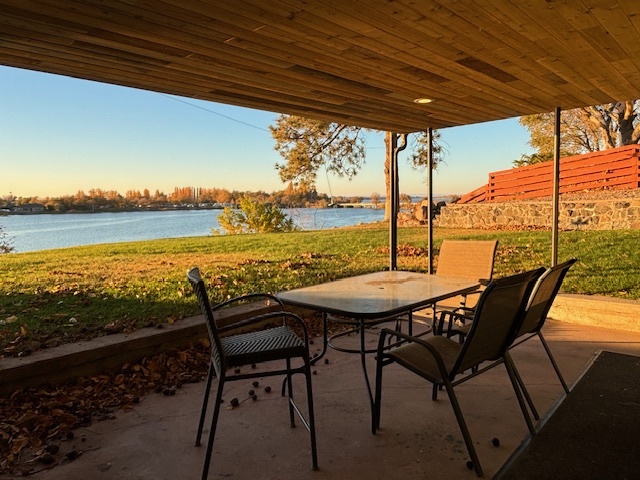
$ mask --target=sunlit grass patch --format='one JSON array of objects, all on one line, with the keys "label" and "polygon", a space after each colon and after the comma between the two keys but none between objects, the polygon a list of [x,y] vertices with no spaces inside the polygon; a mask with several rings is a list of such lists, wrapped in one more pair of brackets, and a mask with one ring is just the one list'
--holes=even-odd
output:
[{"label": "sunlit grass patch", "polygon": [[[286,233],[183,238],[89,246],[28,253],[0,255],[0,348],[10,355],[97,335],[171,322],[199,313],[186,279],[186,271],[193,266],[200,267],[214,302],[250,291],[275,292],[389,268],[388,231],[384,225],[372,227]],[[570,270],[562,292],[607,295],[631,299],[640,299],[640,231],[612,231],[588,232],[560,232],[559,261],[576,256],[579,262]],[[551,233],[542,231],[492,231],[436,229],[434,243],[436,252],[443,239],[499,239],[494,275],[500,277],[550,263]],[[422,228],[400,228],[399,235],[398,269],[428,271],[427,230]]]}]

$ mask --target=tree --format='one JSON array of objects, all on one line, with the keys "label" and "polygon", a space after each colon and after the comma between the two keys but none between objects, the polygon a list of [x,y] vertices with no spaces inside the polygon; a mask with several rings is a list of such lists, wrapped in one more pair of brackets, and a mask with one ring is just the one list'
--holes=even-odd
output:
[{"label": "tree", "polygon": [[[560,130],[560,156],[569,156],[609,149],[621,146],[640,143],[640,100],[635,100],[574,109],[562,112]],[[517,167],[547,161],[553,159],[554,145],[554,113],[544,113],[521,117],[519,121],[530,133],[530,139],[529,144],[537,151],[530,155],[523,155],[520,159],[513,162]]]},{"label": "tree", "polygon": [[75,202],[79,204],[85,203],[88,198],[86,194],[82,190],[78,190],[78,191],[75,196]]},{"label": "tree", "polygon": [[229,207],[225,207],[223,211],[218,217],[219,223],[223,230],[228,234],[262,233],[281,232],[289,232],[296,229],[292,219],[276,206],[269,204],[254,201],[248,196],[243,196],[240,200],[238,209],[233,209]]},{"label": "tree", "polygon": [[[357,175],[358,171],[365,162],[365,140],[364,135],[367,130],[363,128],[287,115],[279,115],[275,124],[269,127],[276,144],[275,148],[285,160],[285,164],[275,164],[283,183],[288,181],[303,189],[314,188],[317,172],[324,165],[327,171],[351,179]],[[428,145],[426,132],[420,132],[413,137],[412,150],[409,161],[414,168],[425,168],[428,164]],[[443,149],[438,143],[439,133],[434,131],[433,156],[433,165],[434,169],[442,161]],[[390,199],[389,190],[389,168],[388,157],[385,166],[385,180],[387,188],[385,217],[388,216]]]},{"label": "tree", "polygon": [[[416,133],[412,136],[411,153],[408,159],[413,168],[417,170],[418,169],[426,168],[428,165],[429,145],[428,140],[428,136],[426,131]],[[433,169],[436,170],[437,168],[444,160],[445,150],[440,141],[441,137],[439,131],[433,129],[432,134],[433,160]]]},{"label": "tree", "polygon": [[376,209],[378,205],[381,197],[379,193],[375,192],[370,195],[371,202],[373,203],[373,204]]},{"label": "tree", "polygon": [[5,254],[13,252],[16,249],[11,244],[11,240],[7,238],[7,234],[4,230],[2,226],[0,224],[0,254]]},{"label": "tree", "polygon": [[[427,131],[416,133],[413,137],[411,144],[411,153],[409,157],[409,161],[414,170],[425,169],[429,166],[429,139]],[[390,131],[385,134],[386,155],[384,171],[385,175],[386,198],[385,205],[385,220],[389,219],[391,212],[391,205],[390,201],[391,195],[390,176],[391,164],[391,144],[392,140]],[[432,144],[433,152],[431,168],[436,169],[443,160],[444,150],[438,141],[441,135],[436,131],[432,131]]]},{"label": "tree", "polygon": [[358,127],[342,125],[325,121],[306,119],[302,117],[287,115],[280,115],[276,120],[276,124],[269,127],[272,136],[276,142],[275,150],[287,161],[283,164],[275,164],[282,182],[291,182],[294,186],[303,190],[309,190],[314,187],[318,169],[324,165],[327,171],[342,177],[353,178],[365,161],[365,141],[364,137],[365,129]]}]

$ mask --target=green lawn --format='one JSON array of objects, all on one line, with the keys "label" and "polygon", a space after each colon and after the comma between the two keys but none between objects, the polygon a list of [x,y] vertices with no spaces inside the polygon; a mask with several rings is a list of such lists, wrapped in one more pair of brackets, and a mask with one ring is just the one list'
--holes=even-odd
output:
[{"label": "green lawn", "polygon": [[[295,233],[185,238],[81,247],[29,253],[0,255],[0,345],[6,356],[88,337],[174,321],[199,312],[186,280],[186,270],[192,266],[200,266],[215,301],[251,291],[274,292],[383,269],[388,266],[388,231],[384,225]],[[632,299],[640,299],[640,231],[610,231],[588,232],[560,232],[559,261],[575,256],[579,259],[565,281],[563,292],[606,295]],[[435,231],[436,248],[444,238],[469,239],[498,238],[499,244],[494,273],[498,277],[550,263],[550,232],[532,231],[486,231],[441,229]],[[426,250],[427,232],[424,228],[400,228],[398,269],[422,271],[427,268]]]}]

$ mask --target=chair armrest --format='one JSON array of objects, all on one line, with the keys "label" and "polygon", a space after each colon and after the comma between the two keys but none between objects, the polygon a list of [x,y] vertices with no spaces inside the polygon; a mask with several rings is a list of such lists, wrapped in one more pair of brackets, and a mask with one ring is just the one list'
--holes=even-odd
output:
[{"label": "chair armrest", "polygon": [[218,329],[219,334],[230,332],[234,330],[243,328],[267,321],[275,318],[282,319],[288,318],[293,320],[299,324],[303,331],[303,333],[305,344],[308,344],[308,330],[305,321],[298,315],[292,312],[284,311],[278,311],[274,312],[270,312],[251,317],[230,325]]},{"label": "chair armrest", "polygon": [[272,301],[279,305],[281,310],[285,310],[283,302],[279,298],[274,295],[267,293],[252,293],[238,296],[219,303],[212,307],[212,311],[216,311],[229,306],[235,303],[245,302],[262,298]]},{"label": "chair armrest", "polygon": [[448,374],[444,362],[438,350],[432,345],[426,341],[416,337],[384,327],[381,332],[378,344],[377,358],[381,360],[384,356],[384,345],[387,335],[392,335],[403,339],[408,343],[414,343],[419,345],[426,349],[432,356],[434,358],[443,378],[449,375]]},{"label": "chair armrest", "polygon": [[490,282],[490,280],[484,279],[479,279],[479,281],[481,288],[478,288],[472,291],[470,291],[461,295],[460,309],[469,308],[466,307],[467,299],[472,296],[477,296],[481,295],[484,289]]},{"label": "chair armrest", "polygon": [[463,323],[468,320],[471,320],[473,315],[474,310],[470,308],[466,307],[458,307],[455,311],[444,310],[440,312],[440,316],[435,334],[442,335],[444,329],[445,317],[449,316],[448,322],[447,333],[451,332],[453,322],[457,319]]},{"label": "chair armrest", "polygon": [[475,308],[471,307],[462,306],[457,308],[453,311],[457,316],[464,317],[465,320],[471,320],[475,312]]},{"label": "chair armrest", "polygon": [[280,299],[268,293],[251,293],[232,298],[212,306],[211,310],[218,332],[226,331],[229,327],[234,328],[234,326],[246,319],[250,319],[263,314],[276,311],[279,312],[285,311],[284,305]]}]

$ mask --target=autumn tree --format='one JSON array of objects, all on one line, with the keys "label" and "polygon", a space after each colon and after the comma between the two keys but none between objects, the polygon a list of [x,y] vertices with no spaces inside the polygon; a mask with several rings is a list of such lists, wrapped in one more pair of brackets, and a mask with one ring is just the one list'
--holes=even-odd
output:
[{"label": "autumn tree", "polygon": [[[431,167],[435,170],[442,161],[445,153],[443,148],[439,141],[441,134],[437,131],[432,131],[431,146],[429,143],[428,131],[422,131],[413,135],[411,140],[406,140],[411,142],[410,154],[408,160],[414,170],[425,169],[429,166],[429,148],[432,147],[432,163]],[[391,195],[390,180],[390,173],[391,167],[390,162],[391,158],[390,154],[391,144],[391,133],[385,134],[385,143],[387,150],[387,154],[385,160],[385,182],[386,190],[385,213],[385,220],[389,218],[391,213],[391,205],[389,200]]]},{"label": "autumn tree", "polygon": [[318,170],[324,166],[327,171],[335,174],[340,177],[353,178],[364,163],[365,159],[365,142],[364,135],[366,130],[360,127],[348,126],[320,120],[312,120],[297,116],[287,115],[280,115],[276,120],[275,124],[269,127],[272,136],[276,142],[275,150],[285,159],[285,163],[276,163],[276,168],[281,179],[284,183],[291,182],[293,186],[303,190],[309,190],[315,187],[315,183]]},{"label": "autumn tree", "polygon": [[216,201],[217,202],[221,204],[231,203],[232,197],[231,192],[225,189],[218,189],[215,194],[214,197]]},{"label": "autumn tree", "polygon": [[[640,100],[635,100],[574,109],[562,112],[560,123],[560,156],[568,156],[609,149],[621,146],[640,143]],[[517,167],[547,161],[553,159],[554,143],[554,113],[543,113],[520,117],[519,123],[531,133],[529,143],[536,151],[530,155],[523,155],[520,159],[513,162]]]},{"label": "autumn tree", "polygon": [[156,189],[152,197],[153,200],[158,203],[163,203],[167,202],[167,196],[162,192],[161,192],[157,189]]},{"label": "autumn tree", "polygon": [[88,198],[86,194],[82,190],[78,190],[77,194],[76,192],[75,199],[76,203],[80,204],[85,203]]},{"label": "autumn tree", "polygon": [[408,194],[400,194],[400,203],[404,205],[410,205],[412,200],[410,195]]},{"label": "autumn tree", "polygon": [[[275,149],[284,158],[285,163],[275,165],[282,182],[290,182],[303,189],[314,188],[318,170],[324,166],[328,172],[350,179],[356,176],[365,161],[365,137],[366,129],[329,122],[288,115],[280,115],[274,124],[269,127],[276,144]],[[425,132],[420,132],[413,136],[409,161],[414,168],[425,168],[428,164],[428,138]],[[444,149],[438,144],[439,134],[434,131],[433,154],[434,169],[442,159]],[[385,179],[388,193],[389,185],[388,165],[385,165]],[[386,199],[387,205],[390,199],[387,193]]]},{"label": "autumn tree", "polygon": [[[428,167],[429,144],[427,131],[425,130],[412,135],[410,141],[410,153],[408,160],[412,167],[417,170]],[[446,152],[440,141],[441,137],[439,131],[433,129],[432,134],[433,162],[432,168],[436,170],[443,161]]]}]

